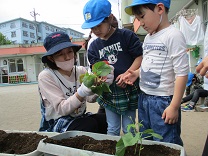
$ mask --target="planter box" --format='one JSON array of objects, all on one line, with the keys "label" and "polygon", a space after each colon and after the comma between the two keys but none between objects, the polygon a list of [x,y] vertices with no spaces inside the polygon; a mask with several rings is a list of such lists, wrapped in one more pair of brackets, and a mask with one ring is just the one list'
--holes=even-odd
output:
[{"label": "planter box", "polygon": [[[7,133],[37,133],[37,134],[46,136],[51,137],[55,136],[60,133],[52,132],[47,132],[31,131],[27,131],[11,130],[3,130]],[[14,154],[0,153],[0,156],[41,156],[45,155],[41,152],[37,150],[34,151],[26,154]]]},{"label": "planter box", "polygon": [[[65,156],[113,156],[109,154],[106,154],[90,151],[73,148],[49,143],[43,143],[44,139],[39,142],[37,149],[37,150],[43,153],[48,156],[52,155]],[[120,138],[120,136],[113,136],[101,134],[87,132],[77,131],[70,131],[51,137],[51,139],[58,140],[66,139],[72,137],[84,135],[91,137],[97,140],[114,140],[118,141]],[[180,151],[180,156],[185,156],[185,151],[183,147],[175,144],[160,142],[155,141],[143,140],[143,144],[146,145],[154,145],[152,144],[160,145],[164,145],[166,146]]]}]

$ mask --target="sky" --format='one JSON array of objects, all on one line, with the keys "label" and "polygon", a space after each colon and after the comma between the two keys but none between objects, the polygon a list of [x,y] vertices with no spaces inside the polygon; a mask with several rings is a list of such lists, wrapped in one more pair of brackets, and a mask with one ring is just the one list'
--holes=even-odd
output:
[{"label": "sky", "polygon": [[[71,28],[85,34],[84,36],[87,37],[90,31],[89,29],[86,30],[81,28],[81,24],[82,25],[84,21],[83,12],[83,8],[86,3],[89,0],[0,0],[0,23],[3,22],[18,18],[22,18],[33,21],[34,17],[31,16],[31,12],[35,11],[37,13],[36,20],[39,22],[47,22],[47,23],[55,25],[59,27]],[[119,6],[120,6],[119,0],[108,0],[111,2],[112,6],[112,12],[117,18],[118,19],[120,15],[119,10],[120,10]]]}]

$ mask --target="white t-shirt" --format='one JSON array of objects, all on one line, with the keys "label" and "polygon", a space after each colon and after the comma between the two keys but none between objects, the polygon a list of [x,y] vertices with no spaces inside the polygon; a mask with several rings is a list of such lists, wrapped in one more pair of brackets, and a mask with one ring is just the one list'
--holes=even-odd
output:
[{"label": "white t-shirt", "polygon": [[[76,86],[78,87],[77,88],[81,85],[79,79],[80,75],[86,73],[86,69],[84,67],[80,66],[76,66],[76,74],[77,80],[75,83],[75,72],[74,67],[72,73],[70,77],[61,75],[57,70],[52,70],[47,68],[45,69],[39,74],[38,79],[38,83],[40,90],[41,95],[43,100],[44,100],[45,109],[45,113],[46,119],[47,121],[51,119],[56,119],[62,116],[71,115],[72,117],[76,117],[82,115],[84,112],[86,108],[86,101],[80,102],[78,98],[77,98],[75,94],[76,90]],[[61,82],[62,80],[63,84]]]},{"label": "white t-shirt", "polygon": [[184,34],[186,40],[186,44],[189,45],[194,45],[203,44],[204,36],[204,31],[202,26],[202,22],[201,21],[200,16],[196,15],[192,22],[193,23],[189,23],[186,19],[185,17],[181,16],[177,19],[179,19],[180,27],[181,32]]},{"label": "white t-shirt", "polygon": [[[204,45],[204,57],[208,56],[208,26],[207,24],[206,33],[205,31]],[[204,75],[204,82],[203,86],[205,90],[208,90],[208,80]]]},{"label": "white t-shirt", "polygon": [[174,91],[174,84],[176,76],[184,76],[188,74],[189,70],[188,56],[186,52],[186,42],[184,37],[182,33],[178,29],[173,26],[170,26],[152,35],[148,34],[145,38],[143,45],[143,58],[140,70],[140,86],[141,90],[147,94],[151,95],[162,96],[168,96],[173,95]]}]

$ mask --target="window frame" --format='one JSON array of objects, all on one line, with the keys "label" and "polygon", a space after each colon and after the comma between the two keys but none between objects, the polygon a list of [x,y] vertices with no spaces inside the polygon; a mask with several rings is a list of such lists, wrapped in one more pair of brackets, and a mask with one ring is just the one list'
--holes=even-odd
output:
[{"label": "window frame", "polygon": [[[9,58],[7,64],[8,62],[9,73],[15,73],[24,72],[24,62],[22,58]],[[22,62],[17,62],[20,61]],[[12,68],[11,66],[12,64]]]}]

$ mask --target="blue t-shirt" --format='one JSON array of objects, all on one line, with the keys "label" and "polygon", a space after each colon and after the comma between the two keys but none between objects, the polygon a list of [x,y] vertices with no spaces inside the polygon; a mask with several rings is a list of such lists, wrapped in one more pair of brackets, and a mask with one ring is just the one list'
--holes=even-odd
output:
[{"label": "blue t-shirt", "polygon": [[110,36],[108,40],[103,40],[99,38],[98,38],[90,44],[88,51],[88,59],[91,65],[92,65],[97,62],[103,60],[107,60],[110,64],[110,65],[114,66],[114,76],[115,78],[119,75],[127,71],[128,69],[132,64],[135,58],[142,55],[143,54],[142,45],[139,38],[133,31],[126,29],[116,29],[114,33]]}]

